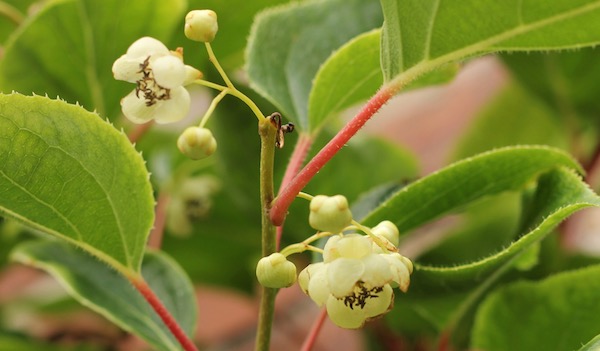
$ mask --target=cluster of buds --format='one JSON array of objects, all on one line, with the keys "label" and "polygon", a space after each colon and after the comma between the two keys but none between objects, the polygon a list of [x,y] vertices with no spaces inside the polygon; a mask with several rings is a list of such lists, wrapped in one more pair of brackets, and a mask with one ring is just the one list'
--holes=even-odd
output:
[{"label": "cluster of buds", "polygon": [[[368,234],[341,234],[345,230],[352,229],[353,220],[346,198],[340,195],[330,197],[319,195],[311,199],[310,208],[309,224],[320,232],[313,237],[330,236],[323,249],[323,261],[311,264],[301,271],[298,277],[299,286],[317,305],[326,307],[330,319],[338,326],[351,329],[359,328],[367,321],[383,315],[393,307],[393,288],[398,288],[405,293],[408,289],[413,268],[412,261],[396,252],[399,241],[399,231],[391,221],[384,221],[372,228],[357,226]],[[257,277],[264,286],[276,288],[291,286],[295,281],[296,267],[279,252],[260,260],[257,269]]]}]

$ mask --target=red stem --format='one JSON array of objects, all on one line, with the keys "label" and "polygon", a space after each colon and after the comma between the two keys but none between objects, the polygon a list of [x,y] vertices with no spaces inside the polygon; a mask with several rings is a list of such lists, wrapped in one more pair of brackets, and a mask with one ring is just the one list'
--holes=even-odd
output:
[{"label": "red stem", "polygon": [[357,114],[352,120],[345,125],[343,129],[334,136],[319,152],[293,179],[284,189],[275,200],[272,208],[270,214],[271,221],[277,226],[281,225],[285,219],[289,207],[298,194],[324,165],[352,138],[377,111],[388,101],[389,101],[401,87],[392,86],[388,85],[383,87],[377,92]]},{"label": "red stem", "polygon": [[327,315],[327,311],[326,308],[322,308],[321,312],[313,324],[310,331],[301,348],[301,351],[310,351],[316,342],[319,333],[323,325]]},{"label": "red stem", "polygon": [[[299,172],[311,146],[314,138],[308,134],[301,134],[298,139],[289,161],[283,178],[279,190],[279,194],[292,180]],[[279,251],[281,238],[283,231],[283,222],[282,225],[278,226],[276,232],[276,251]]]},{"label": "red stem", "polygon": [[132,277],[130,281],[152,307],[178,341],[181,344],[185,351],[198,351],[198,350],[194,343],[190,340],[174,318],[165,307],[146,282],[142,278]]}]

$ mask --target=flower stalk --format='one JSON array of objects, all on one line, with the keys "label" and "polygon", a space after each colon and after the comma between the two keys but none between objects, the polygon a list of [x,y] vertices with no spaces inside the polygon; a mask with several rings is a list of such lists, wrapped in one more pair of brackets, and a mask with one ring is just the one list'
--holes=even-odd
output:
[{"label": "flower stalk", "polygon": [[[274,195],[273,173],[274,165],[275,143],[278,131],[271,118],[265,118],[259,122],[259,133],[261,140],[260,173],[260,190],[261,210],[262,232],[262,256],[265,257],[275,252],[276,248],[276,236],[275,227],[271,222],[269,215]],[[260,351],[268,351],[270,344],[271,329],[273,321],[275,299],[278,289],[262,287],[262,291],[257,332],[256,339],[255,350]]]}]

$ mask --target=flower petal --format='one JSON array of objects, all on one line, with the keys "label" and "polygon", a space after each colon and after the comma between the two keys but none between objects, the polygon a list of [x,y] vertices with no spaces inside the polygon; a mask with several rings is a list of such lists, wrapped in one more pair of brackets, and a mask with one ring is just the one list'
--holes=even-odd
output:
[{"label": "flower petal", "polygon": [[341,257],[352,258],[358,259],[368,255],[372,253],[372,243],[370,239],[366,236],[358,234],[346,234],[337,244],[337,248]]},{"label": "flower petal", "polygon": [[333,296],[329,296],[326,306],[328,315],[333,323],[340,327],[348,329],[357,329],[362,326],[367,318],[363,309],[358,307],[352,308],[345,304],[344,303],[343,299],[337,299]]},{"label": "flower petal", "polygon": [[153,61],[152,65],[152,69],[156,83],[162,87],[169,89],[171,89],[182,86],[186,76],[185,66],[181,59],[172,55],[160,57]]},{"label": "flower petal", "polygon": [[126,55],[123,55],[113,63],[112,69],[113,75],[115,79],[129,82],[134,83],[143,77],[141,70],[141,64],[140,60],[130,58]]},{"label": "flower petal", "polygon": [[170,99],[157,101],[156,106],[156,110],[154,116],[156,123],[160,124],[173,123],[181,120],[186,117],[189,111],[191,99],[188,91],[182,87],[178,87],[170,90]]},{"label": "flower petal", "polygon": [[311,298],[318,306],[322,306],[327,300],[330,295],[329,285],[327,278],[327,266],[324,266],[320,269],[316,270],[315,274],[311,276],[308,285],[308,294]]},{"label": "flower petal", "polygon": [[382,292],[376,293],[377,297],[371,297],[366,299],[365,303],[364,312],[366,317],[370,319],[381,315],[389,311],[393,306],[393,296],[394,298],[393,290],[389,284],[384,284]]},{"label": "flower petal", "polygon": [[366,287],[369,289],[376,287],[380,287],[385,285],[393,279],[393,275],[390,267],[390,263],[384,258],[378,254],[371,254],[361,259],[364,264],[365,268],[364,272],[360,278],[360,280],[364,282]]},{"label": "flower petal", "polygon": [[397,253],[390,254],[382,254],[381,256],[386,259],[389,263],[390,267],[393,277],[393,281],[398,284],[400,290],[406,292],[410,284],[410,272],[403,259],[403,256]]},{"label": "flower petal", "polygon": [[331,294],[339,298],[347,296],[353,293],[356,284],[364,272],[364,265],[362,261],[357,259],[343,258],[339,258],[328,264],[327,277]]},{"label": "flower petal", "polygon": [[151,56],[159,56],[168,55],[169,51],[167,47],[160,41],[154,38],[150,37],[142,37],[130,45],[128,49],[126,54],[129,58],[133,59],[137,59],[141,58],[142,62],[146,57]]},{"label": "flower petal", "polygon": [[134,123],[141,124],[145,123],[153,119],[154,117],[157,106],[156,104],[152,106],[147,106],[145,100],[142,95],[137,96],[135,90],[134,90],[121,100],[122,111],[126,118],[127,118]]}]

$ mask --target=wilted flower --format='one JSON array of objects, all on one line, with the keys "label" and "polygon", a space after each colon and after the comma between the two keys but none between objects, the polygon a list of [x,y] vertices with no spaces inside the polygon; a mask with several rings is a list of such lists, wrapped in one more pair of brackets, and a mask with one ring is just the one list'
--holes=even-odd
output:
[{"label": "wilted flower", "polygon": [[179,121],[187,115],[190,105],[190,95],[183,86],[201,77],[201,73],[192,67],[184,65],[181,51],[169,51],[165,45],[156,39],[149,37],[143,37],[135,42],[128,48],[127,52],[115,61],[112,68],[115,79],[135,83],[137,87],[121,101],[123,114],[134,123],[145,123],[153,119],[158,123],[169,123]]}]

